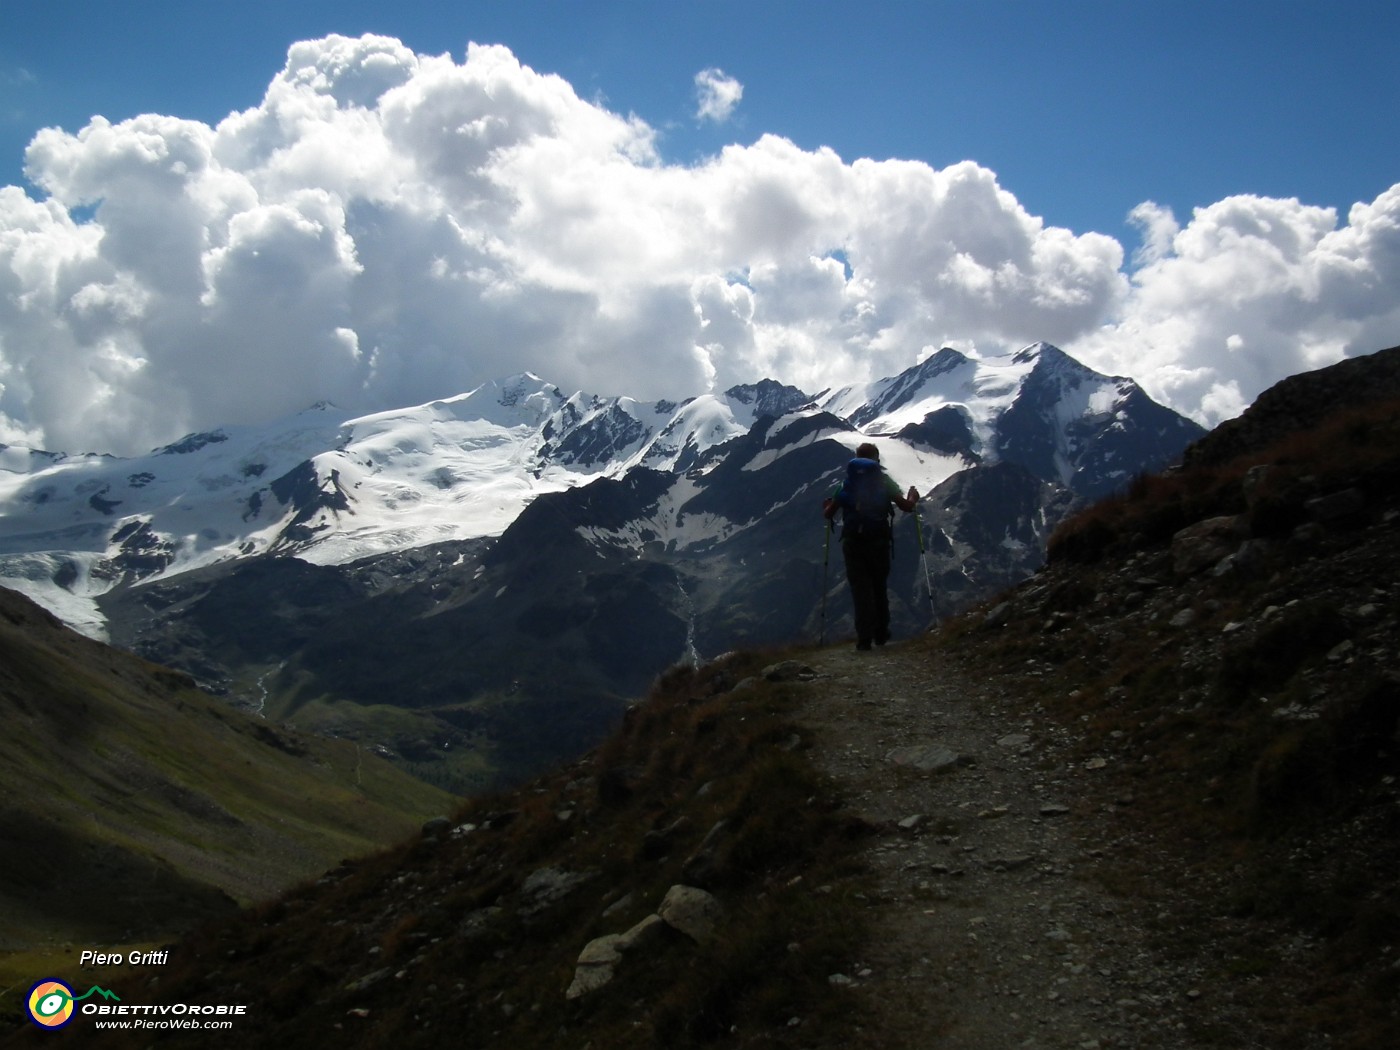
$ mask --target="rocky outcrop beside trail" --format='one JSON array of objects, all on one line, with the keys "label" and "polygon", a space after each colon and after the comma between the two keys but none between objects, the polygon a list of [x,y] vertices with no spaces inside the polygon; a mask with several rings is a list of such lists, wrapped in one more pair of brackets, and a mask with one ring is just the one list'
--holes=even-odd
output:
[{"label": "rocky outcrop beside trail", "polygon": [[1343,407],[1355,407],[1400,396],[1400,346],[1362,357],[1346,359],[1332,366],[1286,378],[1263,392],[1243,415],[1223,423],[1186,449],[1182,462],[1187,468],[1220,465],[1238,456],[1264,448],[1284,436],[1316,425],[1325,417]]},{"label": "rocky outcrop beside trail", "polygon": [[647,916],[621,934],[609,934],[591,940],[579,955],[573,981],[566,992],[566,999],[576,999],[606,987],[626,957],[631,957],[634,965],[646,965],[645,957],[650,949],[658,948],[665,942],[668,931],[674,931],[695,943],[704,944],[714,939],[724,908],[716,897],[701,889],[677,884],[668,891],[657,912]]}]

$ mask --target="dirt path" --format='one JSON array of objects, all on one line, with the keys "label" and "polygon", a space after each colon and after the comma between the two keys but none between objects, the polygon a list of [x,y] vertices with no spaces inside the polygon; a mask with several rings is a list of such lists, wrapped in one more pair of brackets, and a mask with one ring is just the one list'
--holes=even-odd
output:
[{"label": "dirt path", "polygon": [[[830,647],[810,662],[818,674],[802,720],[816,733],[815,758],[821,768],[847,786],[846,805],[882,828],[867,848],[877,888],[869,900],[878,934],[868,956],[834,979],[868,1001],[869,1034],[880,1046],[953,1050],[1125,1047],[1173,1050],[1198,1046],[1205,1011],[1214,1032],[1237,1027],[1228,1004],[1212,1003],[1198,965],[1164,959],[1147,945],[1156,903],[1121,899],[1108,888],[1112,870],[1104,855],[1132,823],[1131,799],[1114,799],[1094,784],[1094,761],[1072,766],[1061,756],[1067,731],[1026,718],[996,686],[929,663],[928,655],[896,645],[870,654]],[[1253,1046],[1245,1031],[1230,1045]]]}]

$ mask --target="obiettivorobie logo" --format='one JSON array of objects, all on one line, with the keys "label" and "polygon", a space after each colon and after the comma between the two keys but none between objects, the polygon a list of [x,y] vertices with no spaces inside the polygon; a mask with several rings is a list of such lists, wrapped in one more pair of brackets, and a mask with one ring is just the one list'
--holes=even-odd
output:
[{"label": "obiettivorobie logo", "polygon": [[61,981],[50,978],[35,983],[30,990],[27,1002],[28,1013],[32,1021],[41,1027],[55,1029],[63,1027],[71,1021],[75,1012],[74,1004],[95,995],[100,995],[103,999],[121,1001],[114,992],[94,985],[82,995],[76,996],[68,985]]},{"label": "obiettivorobie logo", "polygon": [[193,1004],[184,1002],[169,1004],[133,1004],[125,1002],[113,991],[94,985],[81,995],[75,995],[71,985],[54,977],[36,982],[31,988],[27,1000],[29,1018],[44,1029],[57,1029],[68,1025],[78,1013],[91,1018],[96,1028],[133,1029],[231,1029],[235,1023],[234,1018],[247,1016],[247,1004]]}]

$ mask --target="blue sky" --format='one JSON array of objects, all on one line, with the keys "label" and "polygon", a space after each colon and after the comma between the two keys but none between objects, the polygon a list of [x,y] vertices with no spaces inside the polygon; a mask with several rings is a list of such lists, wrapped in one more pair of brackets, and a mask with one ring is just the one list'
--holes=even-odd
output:
[{"label": "blue sky", "polygon": [[[663,152],[679,162],[770,131],[809,149],[828,144],[844,158],[918,158],[940,167],[967,158],[988,166],[1031,211],[1069,229],[1122,233],[1128,211],[1145,198],[1170,206],[1180,215],[1236,192],[1288,197],[1340,208],[1372,198],[1400,177],[1400,83],[1392,72],[1400,35],[1400,5],[1388,2],[1271,0],[1013,0],[898,2],[578,2],[428,3],[349,0],[224,4],[130,0],[122,3],[0,0],[0,179],[21,182],[23,149],[36,129],[53,123],[74,131],[99,112],[114,121],[148,111],[215,122],[257,102],[291,42],[333,33],[394,35],[419,53],[462,53],[468,41],[505,44],[528,66],[565,77],[581,95],[638,115],[665,132]],[[693,73],[717,66],[744,84],[743,102],[729,126],[700,128],[692,118]]]},{"label": "blue sky", "polygon": [[[558,75],[581,102],[576,129],[607,115],[644,126],[653,152],[641,163],[662,198],[680,173],[706,171],[723,198],[747,177],[783,183],[782,199],[800,211],[831,178],[860,182],[862,194],[883,195],[853,229],[840,229],[838,200],[799,252],[788,227],[710,258],[700,246],[675,247],[666,281],[640,276],[656,272],[656,259],[594,287],[585,277],[616,262],[565,258],[527,236],[524,209],[464,239],[504,246],[491,262],[541,293],[513,322],[495,313],[447,317],[413,335],[432,352],[395,345],[404,324],[376,327],[344,302],[308,304],[302,336],[345,347],[359,370],[336,366],[333,392],[381,408],[385,398],[438,396],[435,385],[486,379],[506,358],[519,357],[520,339],[540,345],[536,370],[601,390],[640,374],[634,366],[571,368],[577,329],[539,330],[541,301],[558,308],[560,326],[580,323],[561,297],[588,295],[592,339],[639,346],[675,341],[675,367],[643,374],[646,397],[667,384],[753,380],[761,370],[812,387],[840,369],[895,371],[945,341],[990,354],[1035,338],[1053,338],[1094,366],[1140,376],[1154,395],[1208,423],[1237,412],[1266,384],[1303,367],[1400,341],[1378,295],[1388,276],[1377,238],[1389,228],[1389,191],[1400,180],[1400,4],[1372,2],[0,2],[0,182],[61,205],[81,226],[41,235],[59,272],[84,276],[83,303],[103,302],[103,330],[65,322],[63,302],[40,324],[31,287],[24,317],[0,315],[0,440],[77,440],[72,412],[42,360],[62,360],[82,403],[110,422],[89,440],[119,444],[166,437],[146,432],[141,404],[124,400],[201,370],[168,355],[185,338],[185,351],[236,355],[233,337],[189,350],[187,336],[153,306],[167,300],[152,268],[112,254],[121,216],[156,207],[148,194],[122,204],[132,182],[97,184],[114,175],[108,147],[78,134],[95,115],[135,133],[131,118],[150,113],[196,122],[210,131],[234,111],[253,110],[287,63],[289,45],[333,35],[380,34],[422,59],[444,54],[464,70],[468,42],[503,45],[526,71]],[[930,224],[953,248],[933,259],[899,243],[894,224],[955,183],[976,200]],[[344,271],[376,272],[374,245],[356,225],[357,191],[338,177],[306,176],[346,216]],[[229,169],[257,197],[258,223],[275,207],[305,208],[285,175]],[[272,409],[190,390],[174,427],[210,423],[209,412],[250,418]],[[793,321],[797,303],[826,278],[821,257],[858,260],[845,285],[818,313]],[[740,97],[714,120],[697,117],[697,73],[718,69]],[[216,218],[204,234],[203,273],[232,257],[226,242],[257,224]],[[1199,317],[1193,301],[1213,289],[1256,289],[1251,309]],[[1341,273],[1364,274],[1365,308],[1318,303]],[[23,177],[23,152],[41,127],[63,130],[40,157],[46,175],[30,184]],[[929,190],[909,188],[906,171],[858,169],[856,160],[919,162]],[[906,287],[890,276],[897,259],[935,268]],[[1289,345],[1277,317],[1312,308]],[[604,193],[636,193],[637,169],[606,182]],[[1011,224],[1000,233],[963,228],[981,213]],[[728,343],[682,331],[693,313],[707,333],[730,331]],[[403,300],[378,304],[375,316],[429,308]],[[820,147],[836,151],[842,170],[821,175]],[[479,325],[460,347],[444,335],[454,325]],[[1366,204],[1371,226],[1349,226],[1349,209]],[[858,334],[848,321],[861,310],[878,319]],[[648,217],[663,239],[679,218]],[[989,261],[1008,239],[1026,238],[1001,261]],[[784,156],[765,136],[790,141],[798,153]],[[418,258],[406,240],[387,257]],[[626,336],[614,329],[624,312],[634,325]]]}]

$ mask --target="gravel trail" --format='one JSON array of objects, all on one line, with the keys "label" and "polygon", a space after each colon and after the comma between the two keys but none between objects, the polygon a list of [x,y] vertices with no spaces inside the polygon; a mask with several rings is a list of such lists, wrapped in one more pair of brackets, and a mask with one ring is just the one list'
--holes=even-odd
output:
[{"label": "gravel trail", "polygon": [[1112,798],[1094,782],[1094,760],[1070,766],[1061,755],[1068,731],[1027,717],[996,685],[929,662],[927,655],[895,645],[870,653],[829,647],[810,662],[817,674],[801,719],[814,733],[817,766],[846,787],[845,805],[879,828],[866,849],[876,888],[868,900],[877,933],[868,955],[831,979],[865,1000],[871,1045],[949,1050],[1009,1050],[1016,1047],[1177,1049],[1203,1045],[1192,1032],[1237,1033],[1227,1045],[1254,1045],[1227,1002],[1212,1002],[1198,963],[1166,958],[1149,946],[1149,929],[1162,902],[1120,898],[1109,887],[1114,865],[1104,863],[1114,844],[1132,830],[1131,798]]}]

